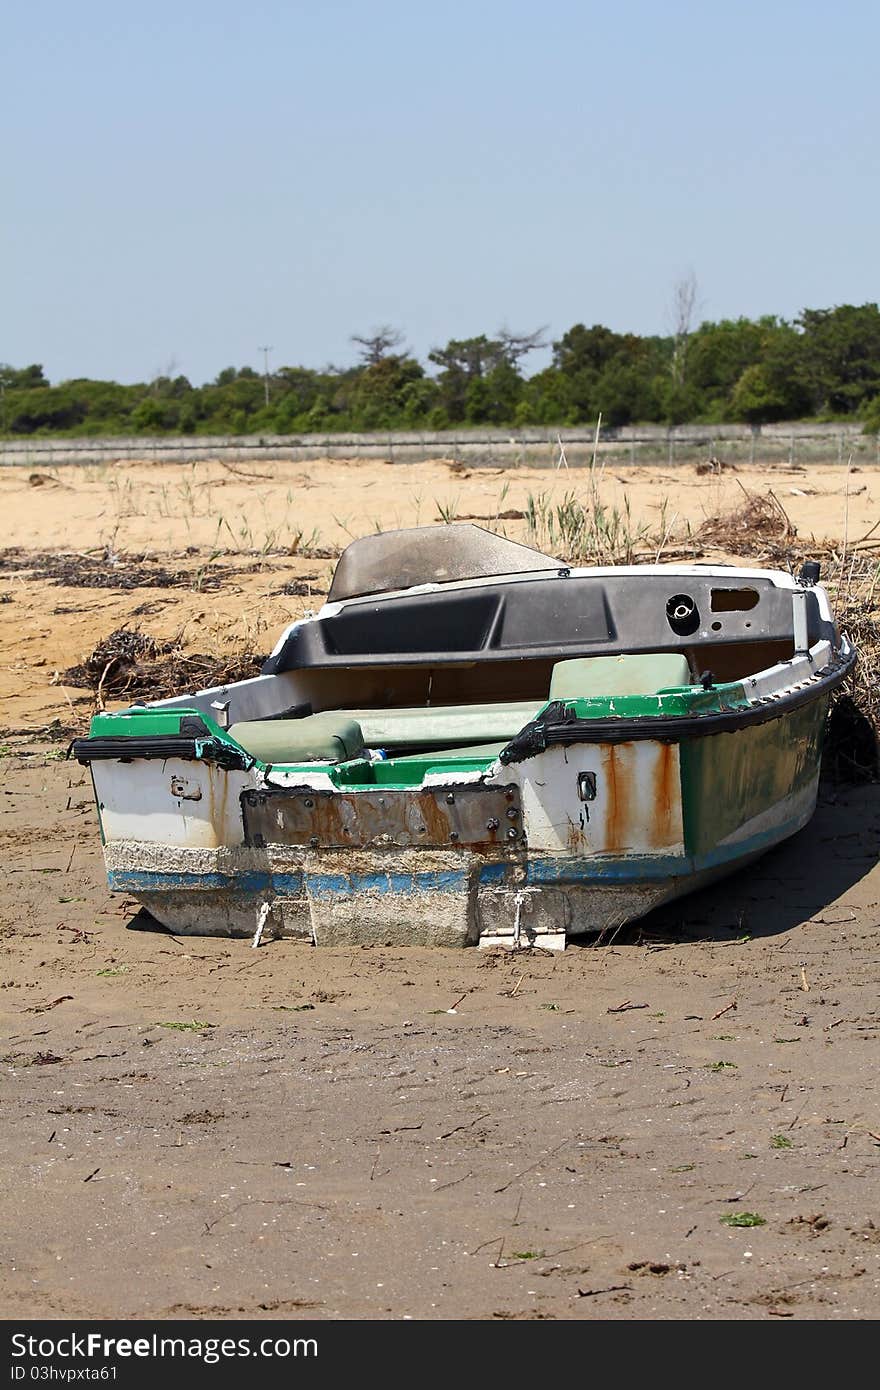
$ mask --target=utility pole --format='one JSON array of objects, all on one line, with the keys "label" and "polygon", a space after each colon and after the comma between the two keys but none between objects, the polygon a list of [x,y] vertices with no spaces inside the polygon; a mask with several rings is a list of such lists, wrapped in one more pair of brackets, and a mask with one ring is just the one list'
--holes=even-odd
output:
[{"label": "utility pole", "polygon": [[269,353],[273,350],[272,345],[266,345],[258,348],[264,355],[264,381],[265,403],[268,408],[270,398],[269,377]]}]

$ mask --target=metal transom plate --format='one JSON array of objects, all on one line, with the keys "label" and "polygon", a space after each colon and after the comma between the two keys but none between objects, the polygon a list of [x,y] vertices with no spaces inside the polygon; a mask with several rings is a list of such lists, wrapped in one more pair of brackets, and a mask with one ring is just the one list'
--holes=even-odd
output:
[{"label": "metal transom plate", "polygon": [[524,843],[519,790],[515,787],[457,786],[416,790],[378,789],[323,792],[307,788],[244,791],[242,805],[246,843],[256,847],[272,844],[300,845],[317,849],[379,845],[414,847],[516,848]]}]

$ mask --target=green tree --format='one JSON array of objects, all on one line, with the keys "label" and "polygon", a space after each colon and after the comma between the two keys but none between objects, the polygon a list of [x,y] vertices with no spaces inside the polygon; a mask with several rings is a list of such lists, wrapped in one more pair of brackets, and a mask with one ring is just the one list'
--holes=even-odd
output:
[{"label": "green tree", "polygon": [[468,384],[465,402],[465,416],[468,423],[477,424],[509,424],[514,421],[523,386],[523,380],[512,363],[502,357],[484,376],[473,378]]},{"label": "green tree", "polygon": [[46,387],[50,384],[44,374],[42,366],[38,364],[32,364],[24,368],[17,369],[8,364],[0,363],[0,385],[8,389],[21,390],[27,390]]},{"label": "green tree", "polygon": [[631,334],[617,334],[603,325],[593,325],[589,330],[582,324],[576,324],[554,346],[554,366],[565,382],[566,417],[574,423],[595,420],[600,412],[607,424],[615,426],[636,420],[658,419],[662,406],[654,378],[664,370],[670,352],[660,339],[644,338]]},{"label": "green tree", "polygon": [[722,418],[729,409],[734,388],[746,370],[760,362],[767,337],[776,330],[777,322],[774,318],[755,322],[741,317],[737,320],[723,320],[717,323],[705,322],[689,337],[687,360],[687,383],[698,396],[700,411]]},{"label": "green tree", "polygon": [[594,386],[593,399],[597,414],[601,413],[603,423],[614,428],[634,423],[657,419],[661,410],[653,379],[648,370],[648,362],[620,353],[603,368]]},{"label": "green tree", "polygon": [[867,303],[861,306],[843,305],[832,309],[804,310],[798,321],[803,333],[803,359],[805,376],[811,390],[813,411],[843,414],[858,413],[880,390],[880,310],[876,303]]},{"label": "green tree", "polygon": [[745,369],[734,387],[731,397],[732,413],[739,419],[752,424],[761,424],[785,418],[785,403],[783,395],[774,387],[763,364],[755,363]]},{"label": "green tree", "polygon": [[525,381],[522,390],[516,413],[516,423],[522,426],[533,425],[569,425],[577,423],[577,413],[571,402],[568,379],[554,366],[549,366]]},{"label": "green tree", "polygon": [[423,367],[413,358],[397,356],[384,356],[359,372],[352,392],[351,417],[355,428],[359,430],[392,429],[403,421],[408,388],[422,379],[424,375]]},{"label": "green tree", "polygon": [[542,333],[481,335],[452,341],[428,354],[437,374],[429,376],[414,356],[394,351],[400,336],[387,326],[355,338],[363,350],[359,366],[283,367],[273,373],[271,397],[267,405],[263,377],[251,367],[226,367],[211,383],[198,387],[170,368],[148,384],[74,379],[50,386],[40,365],[0,366],[0,431],[15,435],[64,435],[146,433],[260,433],[498,425],[558,426],[594,422],[599,413],[609,427],[635,422],[739,419],[752,423],[822,414],[861,415],[867,429],[880,429],[880,311],[875,303],[804,310],[795,324],[771,316],[702,323],[696,331],[689,329],[690,299],[685,295],[674,335],[660,338],[616,333],[605,325],[576,323],[553,344],[553,364],[527,377],[522,368],[527,355],[544,344]]},{"label": "green tree", "polygon": [[434,348],[429,353],[429,360],[441,369],[437,378],[439,391],[438,404],[450,423],[463,422],[468,416],[468,392],[473,382],[480,381],[505,360],[504,345],[499,341],[480,335],[469,339],[449,341],[445,348]]},{"label": "green tree", "polygon": [[597,382],[602,371],[620,349],[618,335],[603,325],[594,325],[589,329],[581,322],[568,330],[553,346],[553,364],[563,378],[568,417],[572,423],[585,422],[596,418],[598,410],[595,395]]}]

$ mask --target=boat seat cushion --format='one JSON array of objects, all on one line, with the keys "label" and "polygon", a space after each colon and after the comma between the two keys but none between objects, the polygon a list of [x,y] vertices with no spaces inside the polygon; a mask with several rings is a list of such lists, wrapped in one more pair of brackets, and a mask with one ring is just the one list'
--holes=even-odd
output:
[{"label": "boat seat cushion", "polygon": [[228,732],[248,753],[266,763],[298,763],[320,761],[336,763],[357,757],[364,751],[364,739],[360,726],[351,715],[338,712],[323,712],[296,719],[266,719],[232,724]]},{"label": "boat seat cushion", "polygon": [[592,697],[655,694],[660,690],[691,684],[691,675],[686,657],[680,653],[656,653],[598,656],[565,660],[555,664],[551,675],[550,700],[567,700]]},{"label": "boat seat cushion", "polygon": [[494,760],[506,745],[507,740],[496,741],[466,746],[455,746],[396,757],[395,762],[407,763],[412,762],[442,762],[455,759]]},{"label": "boat seat cushion", "polygon": [[421,744],[445,747],[460,744],[466,745],[511,739],[546,705],[546,699],[495,703],[382,709],[358,709],[336,712],[338,716],[356,720],[362,731],[364,740],[368,747],[386,749]]}]

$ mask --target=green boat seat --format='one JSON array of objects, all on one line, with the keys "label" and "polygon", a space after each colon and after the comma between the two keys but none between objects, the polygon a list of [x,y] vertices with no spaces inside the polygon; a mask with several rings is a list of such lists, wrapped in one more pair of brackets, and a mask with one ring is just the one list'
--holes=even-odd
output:
[{"label": "green boat seat", "polygon": [[567,700],[593,697],[655,694],[664,689],[691,684],[691,675],[686,657],[680,653],[657,653],[598,656],[564,660],[555,664],[551,674],[550,700]]},{"label": "green boat seat", "polygon": [[395,757],[395,762],[405,763],[412,762],[422,762],[439,763],[454,759],[494,760],[506,744],[507,740],[465,746],[457,746],[440,749],[433,749],[419,753]]},{"label": "green boat seat", "polygon": [[546,699],[495,703],[382,709],[358,709],[334,712],[338,716],[356,720],[362,731],[367,747],[387,749],[422,744],[447,747],[511,739],[546,705]]},{"label": "green boat seat", "polygon": [[266,763],[342,762],[356,757],[364,751],[364,738],[360,726],[350,714],[339,712],[324,712],[297,719],[275,719],[239,722],[229,727],[228,734],[253,756]]}]

